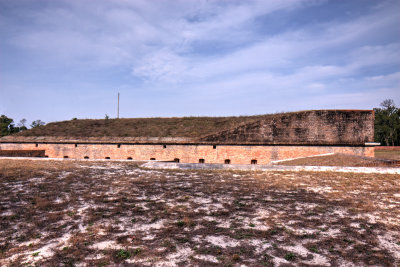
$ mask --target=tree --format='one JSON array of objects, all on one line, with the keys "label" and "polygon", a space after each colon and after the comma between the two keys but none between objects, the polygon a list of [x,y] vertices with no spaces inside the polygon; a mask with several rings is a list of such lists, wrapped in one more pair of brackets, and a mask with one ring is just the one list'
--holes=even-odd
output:
[{"label": "tree", "polygon": [[400,109],[396,107],[394,101],[391,99],[386,99],[379,105],[383,108],[375,108],[375,141],[379,142],[383,145],[389,146],[395,146],[400,145]]},{"label": "tree", "polygon": [[26,125],[25,125],[27,121],[24,117],[23,119],[21,119],[18,125],[20,127],[25,126],[26,128]]},{"label": "tree", "polygon": [[9,118],[3,114],[3,115],[0,116],[0,137],[2,137],[10,134],[10,130],[9,128],[11,124],[12,126],[13,120],[14,119]]},{"label": "tree", "polygon": [[30,128],[34,128],[39,127],[45,125],[45,122],[44,122],[40,120],[36,120],[32,122],[30,126],[32,127]]},{"label": "tree", "polygon": [[0,137],[20,132],[21,130],[25,130],[27,128],[24,126],[20,127],[16,127],[12,118],[10,118],[3,114],[3,115],[0,116]]},{"label": "tree", "polygon": [[21,132],[22,131],[27,130],[27,128],[25,124],[26,124],[27,120],[24,118],[22,119],[21,119],[18,125],[18,126]]}]

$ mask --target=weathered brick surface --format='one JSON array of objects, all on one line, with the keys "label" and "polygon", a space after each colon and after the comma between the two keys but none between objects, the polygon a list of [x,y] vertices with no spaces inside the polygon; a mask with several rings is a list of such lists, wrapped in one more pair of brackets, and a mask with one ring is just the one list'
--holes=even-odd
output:
[{"label": "weathered brick surface", "polygon": [[45,150],[0,150],[0,158],[1,156],[6,157],[44,157],[45,155]]},{"label": "weathered brick surface", "polygon": [[[12,138],[1,138],[0,149],[25,150],[45,150],[46,155],[53,158],[69,158],[82,159],[86,157],[90,159],[118,159],[149,160],[153,158],[157,160],[170,161],[177,159],[184,163],[198,163],[201,158],[206,163],[224,163],[228,158],[232,164],[250,164],[252,160],[256,160],[258,164],[266,164],[272,161],[331,153],[342,153],[374,157],[374,147],[364,147],[365,142],[373,142],[374,130],[374,112],[370,110],[314,110],[264,116],[258,121],[242,125],[233,129],[218,132],[199,139],[186,137],[177,138],[165,137],[136,137],[118,145],[119,140],[111,137],[107,139],[93,140],[89,138],[77,140],[54,140],[50,137],[35,137],[36,140]],[[212,145],[216,145],[215,150]]]},{"label": "weathered brick surface", "polygon": [[216,133],[202,138],[201,141],[206,141],[224,143],[251,143],[274,144],[310,144],[315,145],[319,144],[342,145],[348,144],[355,145],[361,145],[367,142],[373,142],[374,134],[374,114],[373,110],[315,110],[311,111],[307,111],[279,114],[265,118],[253,123],[243,125],[237,128]]},{"label": "weathered brick surface", "polygon": [[257,164],[266,164],[274,160],[278,160],[331,153],[343,153],[364,156],[373,156],[374,152],[374,147],[350,146],[268,146],[252,145],[248,146],[240,145],[217,145],[215,149],[210,145],[166,145],[166,149],[162,144],[156,145],[122,145],[119,147],[115,144],[78,144],[76,148],[74,144],[40,144],[36,147],[34,143],[30,144],[0,143],[0,149],[29,150],[45,150],[48,157],[55,158],[67,158],[82,159],[87,156],[91,159],[104,159],[108,157],[111,159],[126,159],[130,157],[134,160],[149,160],[153,158],[164,161],[172,161],[176,158],[183,163],[198,163],[200,159],[204,159],[206,163],[224,163],[226,159],[230,159],[232,164],[250,164],[251,160],[257,160]]}]

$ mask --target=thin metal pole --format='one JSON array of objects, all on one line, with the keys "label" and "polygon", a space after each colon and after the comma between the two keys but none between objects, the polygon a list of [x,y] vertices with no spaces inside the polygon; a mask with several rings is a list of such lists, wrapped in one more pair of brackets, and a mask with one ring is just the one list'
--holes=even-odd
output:
[{"label": "thin metal pole", "polygon": [[119,104],[120,98],[120,94],[118,91],[118,102],[117,115],[118,120],[119,118]]}]

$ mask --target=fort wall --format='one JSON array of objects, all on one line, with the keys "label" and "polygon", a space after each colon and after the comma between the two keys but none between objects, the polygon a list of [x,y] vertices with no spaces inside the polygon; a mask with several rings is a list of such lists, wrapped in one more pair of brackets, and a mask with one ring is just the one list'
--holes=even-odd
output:
[{"label": "fort wall", "polygon": [[175,145],[154,144],[72,144],[20,143],[0,143],[0,150],[45,150],[45,155],[51,158],[90,159],[117,159],[150,160],[173,161],[176,159],[183,163],[199,163],[200,158],[205,163],[225,163],[228,159],[230,164],[251,164],[252,162],[256,164],[267,164],[273,161],[302,157],[319,155],[329,153],[340,153],[373,157],[374,155],[374,148],[365,146],[317,146],[295,145],[212,145],[174,144]]},{"label": "fort wall", "polygon": [[373,142],[374,138],[374,111],[368,110],[314,110],[307,111],[279,114],[268,116],[255,122],[246,124],[236,128],[215,133],[201,138],[201,141],[228,143],[236,142],[241,143],[285,144],[295,145],[300,144],[316,145],[320,144],[329,145],[362,145],[368,142]]},{"label": "fort wall", "polygon": [[[171,124],[166,123],[161,119],[157,119],[160,125],[150,124],[145,132],[151,132],[152,127],[158,127],[156,132],[163,134],[159,136],[141,136],[133,134],[129,136],[96,136],[98,126],[90,126],[85,137],[79,135],[81,128],[71,125],[70,129],[77,129],[77,133],[60,136],[52,136],[53,130],[49,129],[46,136],[8,136],[0,139],[0,150],[45,150],[45,155],[51,158],[92,159],[119,159],[172,161],[176,160],[183,163],[220,163],[243,164],[267,164],[273,161],[332,153],[340,153],[371,157],[374,157],[374,148],[371,143],[374,137],[374,110],[313,110],[269,115],[257,116],[257,120],[236,125],[232,128],[226,129],[220,128],[217,122],[206,133],[186,135],[185,126],[167,119]],[[134,129],[139,128],[137,124],[130,125],[128,120],[123,127]],[[206,122],[212,122],[214,118],[202,118],[202,126]],[[180,131],[181,136],[172,135],[168,132]],[[42,132],[46,132],[47,126],[43,126]],[[144,122],[140,127],[146,127]],[[53,128],[58,125],[54,122]]]}]

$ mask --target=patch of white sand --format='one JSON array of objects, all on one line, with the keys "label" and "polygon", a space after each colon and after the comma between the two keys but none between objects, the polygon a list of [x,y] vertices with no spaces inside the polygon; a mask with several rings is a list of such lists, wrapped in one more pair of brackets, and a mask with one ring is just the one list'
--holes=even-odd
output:
[{"label": "patch of white sand", "polygon": [[337,190],[333,190],[332,187],[328,186],[314,186],[316,187],[307,188],[308,191],[311,191],[317,193],[329,193]]},{"label": "patch of white sand", "polygon": [[155,264],[152,266],[160,266],[158,267],[165,266],[171,267],[178,266],[179,261],[180,262],[186,260],[191,256],[193,255],[193,250],[190,248],[186,248],[178,247],[177,250],[177,252],[167,255],[166,259],[168,260],[166,261],[159,261]]},{"label": "patch of white sand", "polygon": [[146,235],[146,236],[141,239],[143,240],[154,240],[156,236],[157,235],[148,234],[150,235]]},{"label": "patch of white sand", "polygon": [[274,264],[273,266],[281,266],[281,264],[286,264],[289,262],[285,260],[285,259],[273,256],[273,259],[272,260]]},{"label": "patch of white sand", "polygon": [[243,224],[242,228],[245,229],[253,229],[262,231],[266,231],[270,229],[270,228],[266,223],[263,218],[255,217],[256,218],[251,218],[245,217],[247,218],[243,218],[242,224]]},{"label": "patch of white sand", "polygon": [[221,248],[231,247],[235,247],[239,245],[240,243],[237,241],[231,238],[224,236],[208,236],[204,238],[204,240],[216,246],[223,247]]},{"label": "patch of white sand", "polygon": [[218,261],[216,257],[211,255],[195,255],[194,258],[205,261],[216,263],[218,263]]},{"label": "patch of white sand", "polygon": [[391,253],[394,258],[396,258],[397,261],[400,261],[400,245],[396,243],[399,242],[397,238],[396,238],[389,232],[390,233],[385,233],[385,235],[382,235],[378,236],[378,239],[380,246],[384,248]]},{"label": "patch of white sand", "polygon": [[339,229],[328,229],[327,231],[321,232],[321,234],[329,237],[334,237],[340,234],[341,232],[341,230]]},{"label": "patch of white sand", "polygon": [[212,199],[211,198],[201,197],[196,197],[192,198],[189,200],[197,204],[208,204],[212,202]]},{"label": "patch of white sand", "polygon": [[267,249],[271,247],[271,245],[267,242],[265,240],[255,239],[250,239],[252,240],[248,240],[248,243],[253,246],[255,247],[256,253],[256,254],[260,254],[264,252]]},{"label": "patch of white sand", "polygon": [[14,215],[14,211],[13,213],[11,210],[7,210],[9,211],[6,211],[0,214],[0,216],[3,216],[1,217],[6,216],[10,216]]},{"label": "patch of white sand", "polygon": [[31,262],[35,262],[42,259],[48,258],[53,256],[56,248],[66,245],[71,236],[71,233],[67,233],[62,236],[62,237],[55,239],[54,239],[49,243],[36,250],[32,251],[25,251],[22,253],[13,255],[10,259],[14,257],[16,258],[22,255],[26,256],[23,261],[25,263]]},{"label": "patch of white sand", "polygon": [[225,228],[230,228],[231,224],[232,223],[228,220],[226,220],[222,222],[217,225],[218,227]]},{"label": "patch of white sand", "polygon": [[104,241],[93,244],[90,246],[88,246],[92,249],[102,250],[113,249],[120,249],[124,247],[118,244],[114,241],[110,241],[106,240],[108,241]]},{"label": "patch of white sand", "polygon": [[149,224],[135,224],[132,229],[132,230],[143,231],[149,231],[151,229],[160,229],[164,227],[165,219],[164,221],[163,219],[156,222]]}]

